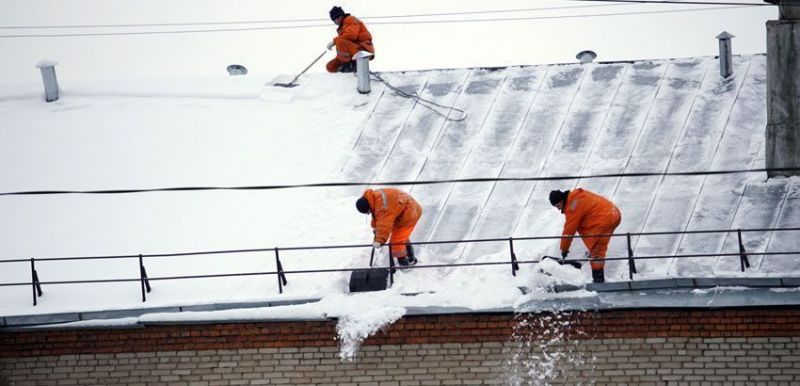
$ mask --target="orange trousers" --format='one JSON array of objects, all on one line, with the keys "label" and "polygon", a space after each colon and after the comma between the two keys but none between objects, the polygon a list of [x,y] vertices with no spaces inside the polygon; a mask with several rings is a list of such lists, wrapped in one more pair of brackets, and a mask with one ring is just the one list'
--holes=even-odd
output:
[{"label": "orange trousers", "polygon": [[392,231],[389,242],[391,245],[391,256],[398,259],[405,259],[407,255],[406,243],[409,241],[410,235],[413,231],[415,227],[416,223],[404,228],[394,228]]},{"label": "orange trousers", "polygon": [[337,72],[345,62],[350,62],[353,56],[358,52],[362,50],[371,51],[352,41],[335,36],[334,40],[337,56],[326,64],[326,68],[328,72],[333,73]]},{"label": "orange trousers", "polygon": [[[581,237],[586,247],[590,254],[590,265],[593,270],[602,269],[604,268],[605,261],[604,261],[611,238],[610,236],[604,236],[600,237]],[[619,215],[619,211],[616,211],[617,215],[613,222],[610,223],[603,226],[598,226],[589,229],[584,233],[588,235],[601,234],[612,234],[619,225],[621,221],[621,215]]]}]

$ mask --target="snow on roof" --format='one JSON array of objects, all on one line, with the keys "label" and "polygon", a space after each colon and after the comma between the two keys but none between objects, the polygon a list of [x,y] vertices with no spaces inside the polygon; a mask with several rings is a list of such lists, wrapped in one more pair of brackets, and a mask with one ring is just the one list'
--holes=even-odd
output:
[{"label": "snow on roof", "polygon": [[[491,177],[526,177],[763,168],[766,118],[765,56],[734,56],[734,75],[721,79],[715,58],[386,73],[381,75],[402,90],[469,113],[464,121],[451,120],[374,82],[371,95],[358,95],[352,74],[313,74],[302,77],[298,89],[279,89],[266,77],[243,76],[201,80],[127,81],[89,85],[63,84],[61,101],[45,104],[36,85],[0,89],[0,113],[6,123],[0,133],[0,191],[59,189],[77,190],[205,186],[239,186],[351,181],[393,181]],[[240,191],[171,192],[113,195],[0,196],[0,260],[65,256],[126,255],[233,249],[328,245],[370,244],[369,220],[355,211],[354,202],[365,187]],[[623,212],[618,233],[800,226],[800,178],[766,180],[764,173],[447,184],[404,186],[425,208],[411,241],[424,241],[559,235],[564,218],[547,201],[549,190],[583,187],[611,198]],[[30,286],[0,286],[0,316],[184,305],[317,298],[331,310],[348,303],[348,273],[290,274],[282,295],[273,276],[154,281],[146,303],[141,302],[138,282],[47,286],[38,306],[32,307]],[[478,310],[512,307],[544,295],[523,295],[517,287],[542,288],[559,281],[582,286],[591,274],[543,276],[534,263],[512,276],[508,266],[422,269],[398,273],[389,292],[357,296],[353,311],[388,306],[394,318],[398,307],[461,307]],[[752,256],[750,270],[740,274],[738,257],[638,260],[638,278],[798,275],[797,256]],[[150,277],[275,271],[274,252],[147,258],[144,264]],[[632,237],[636,256],[738,252],[736,234],[716,233]],[[37,262],[40,281],[139,278],[137,259]],[[420,265],[508,260],[508,242],[418,246]],[[366,266],[370,250],[366,248],[280,252],[285,270],[353,268]],[[800,237],[790,232],[751,232],[744,237],[747,252],[800,250]],[[553,239],[515,243],[520,260],[535,260],[558,251]],[[29,262],[0,268],[0,283],[30,282]],[[607,281],[627,281],[627,262],[608,262]],[[608,256],[628,256],[624,238],[613,239]],[[297,308],[313,319],[326,313],[305,304]],[[583,256],[583,245],[575,241],[570,256]]]}]

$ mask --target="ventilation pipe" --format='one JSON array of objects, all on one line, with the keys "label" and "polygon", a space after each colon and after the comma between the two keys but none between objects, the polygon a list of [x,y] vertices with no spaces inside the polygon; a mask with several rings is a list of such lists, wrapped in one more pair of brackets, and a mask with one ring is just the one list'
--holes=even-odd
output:
[{"label": "ventilation pipe", "polygon": [[731,39],[735,36],[730,34],[726,31],[724,31],[715,37],[719,40],[719,53],[720,75],[724,78],[728,78],[732,73],[732,56]]},{"label": "ventilation pipe", "polygon": [[580,52],[576,55],[576,59],[577,59],[582,63],[591,63],[597,56],[595,52],[590,50],[585,50]]},{"label": "ventilation pipe", "polygon": [[249,72],[248,71],[245,66],[237,64],[230,64],[226,69],[230,76],[245,75]]},{"label": "ventilation pipe", "polygon": [[46,102],[52,102],[59,99],[59,89],[56,76],[55,69],[57,62],[49,60],[42,60],[35,66],[40,69],[44,85]]},{"label": "ventilation pipe", "polygon": [[370,86],[370,82],[369,59],[374,55],[366,51],[360,51],[353,57],[356,61],[357,69],[357,89],[359,93],[363,94],[367,94],[371,92]]},{"label": "ventilation pipe", "polygon": [[[800,67],[798,63],[800,59],[800,0],[770,0],[765,1],[780,6],[780,20],[771,20],[767,22],[767,121],[765,147],[766,169],[785,169],[800,168],[800,81]],[[800,176],[800,170],[770,170],[767,177],[786,176]]]}]

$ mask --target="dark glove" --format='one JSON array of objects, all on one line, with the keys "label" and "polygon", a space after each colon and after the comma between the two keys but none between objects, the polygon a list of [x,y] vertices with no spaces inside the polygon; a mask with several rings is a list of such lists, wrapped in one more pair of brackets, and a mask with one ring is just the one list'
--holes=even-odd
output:
[{"label": "dark glove", "polygon": [[565,264],[570,265],[577,269],[581,269],[582,264],[580,262],[576,261],[568,261],[567,258],[569,251],[562,251],[562,265]]}]

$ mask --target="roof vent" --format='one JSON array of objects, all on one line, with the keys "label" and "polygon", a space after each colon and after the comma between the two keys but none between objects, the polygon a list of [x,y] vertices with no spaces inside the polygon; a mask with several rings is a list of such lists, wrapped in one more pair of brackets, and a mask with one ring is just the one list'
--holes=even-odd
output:
[{"label": "roof vent", "polygon": [[244,66],[236,64],[232,64],[227,67],[227,70],[230,76],[241,75],[246,75],[248,72],[246,68]]},{"label": "roof vent", "polygon": [[59,88],[55,71],[55,67],[58,63],[51,60],[42,60],[35,66],[40,69],[45,89],[45,98],[46,102],[52,102],[59,99]]},{"label": "roof vent", "polygon": [[580,52],[576,55],[576,59],[580,60],[581,63],[591,63],[597,56],[595,52],[590,50],[585,50]]},{"label": "roof vent", "polygon": [[727,32],[728,31],[724,31],[715,37],[719,40],[719,55],[720,71],[720,75],[724,78],[731,76],[732,72],[732,55],[731,40],[734,36]]}]

